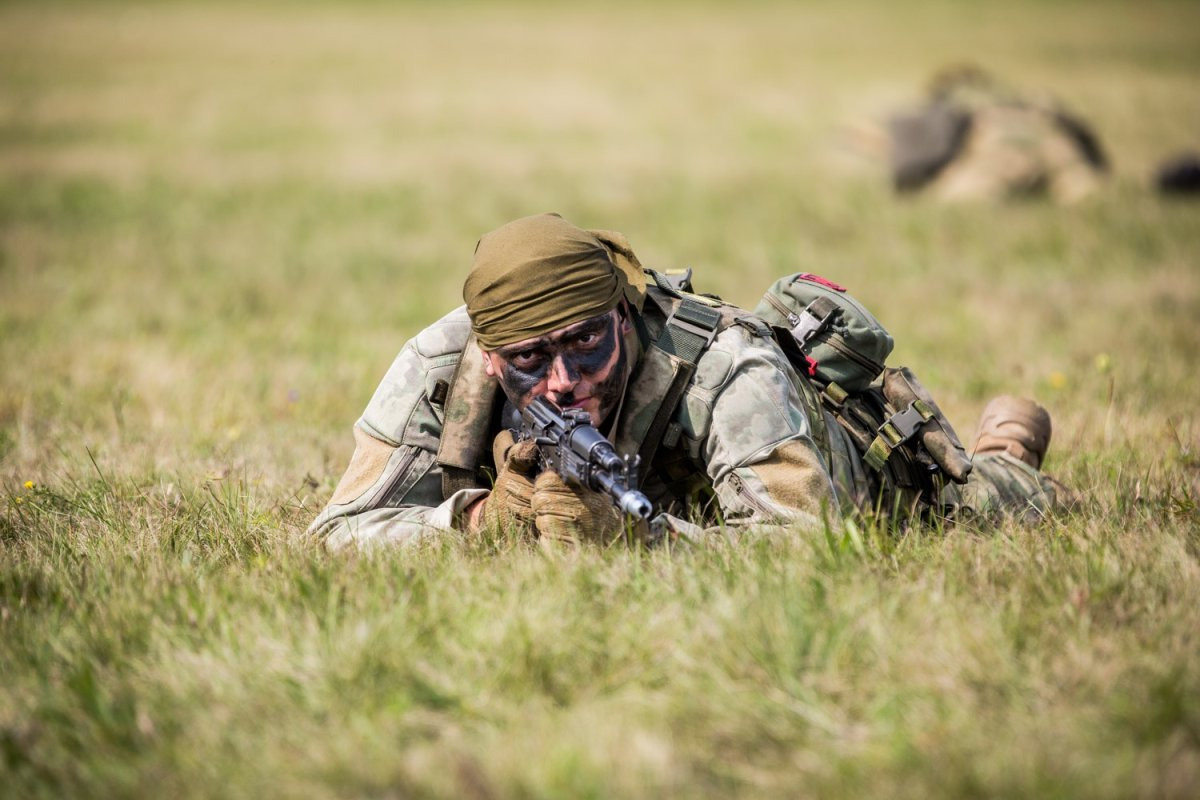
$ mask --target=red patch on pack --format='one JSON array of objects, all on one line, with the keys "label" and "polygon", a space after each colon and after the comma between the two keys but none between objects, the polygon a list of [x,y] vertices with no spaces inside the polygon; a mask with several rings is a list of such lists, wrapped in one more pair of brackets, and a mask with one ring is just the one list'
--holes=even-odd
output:
[{"label": "red patch on pack", "polygon": [[817,275],[808,273],[797,274],[797,279],[816,283],[827,287],[835,291],[843,293],[847,291],[846,288],[832,281]]},{"label": "red patch on pack", "polygon": [[815,377],[818,366],[818,362],[805,354],[806,367],[807,375],[810,377]]}]

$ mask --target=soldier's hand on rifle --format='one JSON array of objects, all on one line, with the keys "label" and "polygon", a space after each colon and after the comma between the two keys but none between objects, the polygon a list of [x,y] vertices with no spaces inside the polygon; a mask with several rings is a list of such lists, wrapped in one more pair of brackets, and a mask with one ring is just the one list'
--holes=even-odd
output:
[{"label": "soldier's hand on rifle", "polygon": [[568,485],[554,470],[545,470],[535,479],[532,506],[537,532],[541,541],[573,544],[587,540],[603,544],[610,542],[623,531],[623,515],[614,507],[612,499],[605,494],[582,487]]},{"label": "soldier's hand on rifle", "polygon": [[623,515],[613,504],[612,498],[603,492],[593,491],[585,487],[567,484],[557,472],[546,469],[535,480],[532,505],[537,533],[542,542],[576,544],[584,540],[606,545],[623,535],[628,525],[635,542],[649,542],[650,528],[648,521]]},{"label": "soldier's hand on rifle", "polygon": [[493,440],[493,456],[498,469],[497,477],[491,493],[484,499],[481,510],[471,515],[473,519],[490,526],[505,527],[521,526],[532,532],[534,523],[534,514],[531,503],[534,492],[533,478],[538,467],[538,453],[536,444],[532,441],[516,441],[511,430],[504,429]]}]

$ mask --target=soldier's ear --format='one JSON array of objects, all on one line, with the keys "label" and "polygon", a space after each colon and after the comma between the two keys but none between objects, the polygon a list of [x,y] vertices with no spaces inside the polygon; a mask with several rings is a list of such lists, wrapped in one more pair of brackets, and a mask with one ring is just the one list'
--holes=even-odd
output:
[{"label": "soldier's ear", "polygon": [[632,324],[630,314],[630,310],[627,301],[622,300],[617,308],[620,325],[620,331],[622,335],[629,333],[632,329]]},{"label": "soldier's ear", "polygon": [[499,373],[499,367],[494,361],[497,357],[495,353],[486,351],[482,351],[483,359],[483,368],[487,376],[492,377],[496,377]]}]

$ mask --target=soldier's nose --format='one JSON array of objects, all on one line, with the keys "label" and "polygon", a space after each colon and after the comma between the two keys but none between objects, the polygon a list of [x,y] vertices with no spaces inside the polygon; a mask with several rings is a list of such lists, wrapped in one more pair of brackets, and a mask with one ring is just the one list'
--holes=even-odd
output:
[{"label": "soldier's nose", "polygon": [[573,370],[560,355],[553,359],[549,372],[547,387],[548,391],[558,394],[569,392],[578,382],[580,377],[577,371]]}]

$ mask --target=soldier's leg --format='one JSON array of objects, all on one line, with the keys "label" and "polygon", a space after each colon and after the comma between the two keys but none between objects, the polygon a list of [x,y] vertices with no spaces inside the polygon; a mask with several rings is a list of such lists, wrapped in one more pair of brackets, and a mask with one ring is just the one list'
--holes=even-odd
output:
[{"label": "soldier's leg", "polygon": [[972,472],[965,486],[948,486],[944,498],[957,517],[983,516],[1011,516],[1033,521],[1064,505],[1068,497],[1062,486],[1036,469],[1006,452],[976,454]]},{"label": "soldier's leg", "polygon": [[1003,395],[991,401],[983,412],[974,450],[973,470],[966,485],[948,487],[943,498],[954,514],[961,516],[1014,516],[1026,519],[1036,519],[1073,502],[1073,494],[1052,478],[1039,472],[1051,439],[1051,420],[1048,412],[1031,400]]}]

